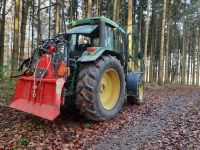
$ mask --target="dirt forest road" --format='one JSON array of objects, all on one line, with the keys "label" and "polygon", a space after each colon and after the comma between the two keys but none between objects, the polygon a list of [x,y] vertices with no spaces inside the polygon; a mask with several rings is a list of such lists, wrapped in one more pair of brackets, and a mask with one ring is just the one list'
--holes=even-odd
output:
[{"label": "dirt forest road", "polygon": [[115,149],[113,150],[122,149],[180,149],[187,150],[189,149],[200,150],[200,88],[190,86],[173,86],[157,87],[153,86],[146,89],[145,98],[145,104],[141,106],[135,105],[126,105],[120,113],[115,119],[109,121],[96,123],[87,120],[83,117],[77,114],[75,115],[66,115],[61,117],[65,119],[64,120],[60,117],[53,122],[47,121],[24,113],[13,110],[3,106],[0,106],[0,149],[34,149],[38,150],[45,149],[93,149],[102,150]]}]

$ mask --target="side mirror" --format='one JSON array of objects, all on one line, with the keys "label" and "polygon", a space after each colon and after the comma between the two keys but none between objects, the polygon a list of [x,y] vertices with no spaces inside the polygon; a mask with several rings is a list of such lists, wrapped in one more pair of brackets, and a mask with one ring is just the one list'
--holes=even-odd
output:
[{"label": "side mirror", "polygon": [[141,60],[143,59],[143,53],[141,52],[140,51],[137,55],[138,59]]}]

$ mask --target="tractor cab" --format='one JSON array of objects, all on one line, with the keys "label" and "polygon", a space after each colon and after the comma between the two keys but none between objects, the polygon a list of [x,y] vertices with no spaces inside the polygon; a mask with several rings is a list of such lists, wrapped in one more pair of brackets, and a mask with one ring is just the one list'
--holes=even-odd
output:
[{"label": "tractor cab", "polygon": [[[74,21],[68,25],[68,29],[66,33],[67,40],[69,41],[69,53],[70,57],[80,57],[84,51],[84,55],[90,54],[90,56],[92,52],[98,52],[99,49],[102,48],[106,49],[108,52],[110,49],[113,53],[120,54],[117,56],[122,57],[124,57],[120,59],[125,59],[126,56],[125,51],[126,47],[127,49],[127,43],[126,38],[127,40],[127,35],[123,29],[118,25],[112,21],[104,17],[93,17],[95,18],[91,18]],[[79,61],[84,61],[82,56]]]}]

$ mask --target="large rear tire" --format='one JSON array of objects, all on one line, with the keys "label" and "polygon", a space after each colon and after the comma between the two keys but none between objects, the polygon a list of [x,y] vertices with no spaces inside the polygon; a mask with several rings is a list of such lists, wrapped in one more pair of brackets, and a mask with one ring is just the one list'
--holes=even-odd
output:
[{"label": "large rear tire", "polygon": [[81,113],[90,119],[97,121],[107,120],[111,119],[116,116],[121,109],[122,106],[124,102],[125,96],[125,78],[123,68],[118,59],[112,56],[108,55],[107,56],[103,56],[95,62],[90,64],[85,65],[83,69],[79,72],[78,80],[76,89],[77,95],[76,100],[76,104]]}]

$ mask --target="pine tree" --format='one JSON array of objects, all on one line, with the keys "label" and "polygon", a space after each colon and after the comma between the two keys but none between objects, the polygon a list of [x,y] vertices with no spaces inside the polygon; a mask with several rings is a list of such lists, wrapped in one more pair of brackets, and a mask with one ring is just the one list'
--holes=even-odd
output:
[{"label": "pine tree", "polygon": [[61,10],[60,5],[60,0],[56,0],[56,5],[57,3],[56,8],[56,36],[59,32],[60,34],[60,8]]},{"label": "pine tree", "polygon": [[81,6],[82,18],[85,18],[86,16],[86,10],[85,12],[86,9],[85,4],[86,6],[85,1],[86,0],[82,0]]},{"label": "pine tree", "polygon": [[164,67],[164,56],[163,58],[164,47],[165,41],[164,43],[165,37],[165,26],[166,10],[166,4],[167,4],[166,0],[164,0],[163,3],[163,12],[162,21],[162,25],[161,40],[160,55],[159,60],[160,58],[159,65],[159,81],[158,79],[159,85],[162,85],[163,83]]},{"label": "pine tree", "polygon": [[96,17],[100,16],[99,15],[99,0],[96,0]]},{"label": "pine tree", "polygon": [[156,41],[157,34],[156,30],[157,32],[157,15],[156,10],[157,8],[155,4],[155,1],[153,0],[152,3],[152,9],[151,24],[151,37],[150,35],[151,43],[150,58],[149,73],[149,82],[155,82],[154,68],[155,64],[155,54],[156,44],[155,40]]},{"label": "pine tree", "polygon": [[92,17],[92,0],[88,0],[88,10],[87,17]]},{"label": "pine tree", "polygon": [[12,59],[13,63],[12,64],[12,75],[13,73],[17,68],[18,64],[19,47],[19,16],[20,4],[20,0],[15,0],[15,6],[14,15],[15,13],[14,18],[14,35],[13,44]]},{"label": "pine tree", "polygon": [[174,2],[174,0],[170,0],[169,2],[168,13],[169,11],[168,16],[167,27],[167,31],[166,46],[165,61],[165,83],[169,83],[170,82],[169,79],[169,55],[170,51],[169,53],[170,41],[170,36],[172,24],[173,19],[172,16],[172,10]]},{"label": "pine tree", "polygon": [[22,62],[24,58],[24,47],[25,43],[26,31],[27,20],[28,14],[29,5],[30,5],[28,0],[23,0],[22,3],[22,14],[21,29],[21,40],[20,44],[21,42],[20,47],[20,62]]},{"label": "pine tree", "polygon": [[37,47],[39,45],[42,37],[41,36],[41,31],[42,33],[41,28],[41,23],[40,14],[40,10],[41,0],[38,0],[38,4],[37,17]]},{"label": "pine tree", "polygon": [[144,77],[146,80],[147,82],[147,72],[148,68],[146,67],[147,63],[147,48],[148,44],[149,30],[150,15],[150,10],[151,0],[148,0],[147,3],[147,14],[146,27],[145,38],[145,42],[144,57],[144,63],[146,64],[145,67],[145,72]]},{"label": "pine tree", "polygon": [[117,8],[118,0],[114,0],[113,14],[113,19],[112,20],[116,22],[117,15],[118,11],[117,13]]},{"label": "pine tree", "polygon": [[1,67],[4,63],[4,48],[5,34],[5,29],[6,17],[5,19],[6,15],[6,0],[2,0],[1,5],[3,2],[2,8],[3,6],[2,10],[3,8],[2,15],[0,17],[0,65]]},{"label": "pine tree", "polygon": [[196,44],[198,44],[197,48],[198,46],[197,53],[197,72],[196,77],[197,75],[196,82],[197,80],[197,85],[200,85],[199,79],[200,73],[200,28],[198,28],[198,43]]},{"label": "pine tree", "polygon": [[[129,50],[129,54],[133,57],[134,53],[133,52],[133,37],[132,39],[133,35],[133,27],[132,12],[133,4],[132,0],[128,0],[128,19],[127,28],[127,32],[129,35],[129,47],[128,45]],[[133,70],[134,66],[133,61],[132,63],[131,61],[130,66]]]},{"label": "pine tree", "polygon": [[184,84],[186,83],[185,75],[186,67],[186,56],[187,42],[187,28],[186,23],[184,23],[183,30],[183,43],[182,58],[182,63],[181,74],[182,72],[181,77],[181,83]]},{"label": "pine tree", "polygon": [[[138,42],[138,47],[137,51],[138,53],[142,51],[142,46],[141,42],[144,40],[142,40],[143,34],[143,15],[144,5],[144,1],[142,0],[140,0],[139,3],[138,18],[139,16],[138,25],[138,39],[139,37]],[[137,62],[140,67],[141,65],[139,59],[138,62]]]}]

